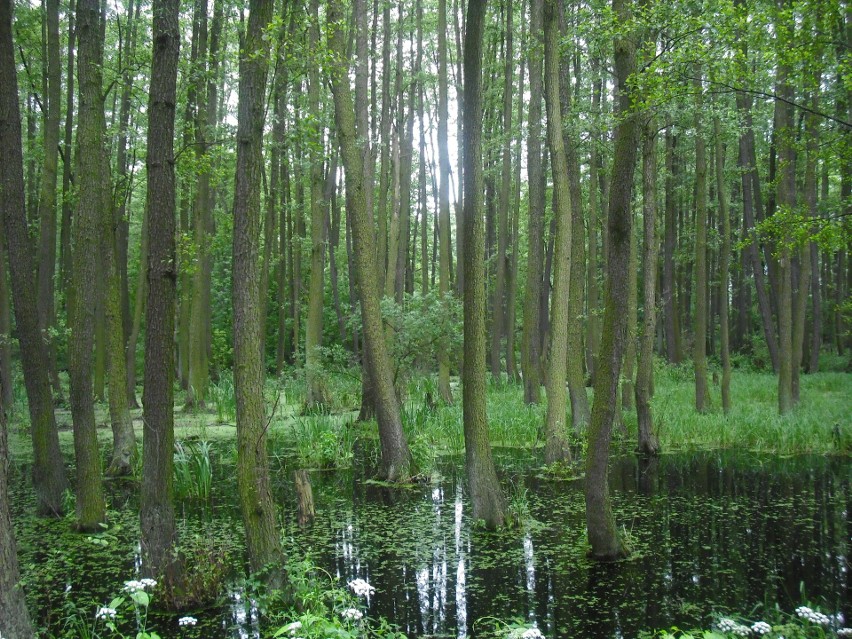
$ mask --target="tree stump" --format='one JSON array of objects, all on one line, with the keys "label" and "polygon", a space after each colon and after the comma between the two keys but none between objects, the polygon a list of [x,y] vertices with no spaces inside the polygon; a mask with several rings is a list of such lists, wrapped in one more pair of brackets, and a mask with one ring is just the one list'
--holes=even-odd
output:
[{"label": "tree stump", "polygon": [[315,514],[315,510],[310,477],[307,470],[301,469],[294,472],[294,479],[298,502],[298,522],[301,527],[313,521]]}]

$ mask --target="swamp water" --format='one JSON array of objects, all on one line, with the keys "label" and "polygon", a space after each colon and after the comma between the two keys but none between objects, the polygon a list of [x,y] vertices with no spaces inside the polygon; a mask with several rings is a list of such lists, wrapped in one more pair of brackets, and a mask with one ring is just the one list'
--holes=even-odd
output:
[{"label": "swamp water", "polygon": [[[585,558],[583,482],[550,475],[535,467],[535,459],[497,450],[497,463],[514,508],[520,515],[517,527],[493,534],[471,525],[460,459],[446,460],[428,482],[404,489],[390,489],[362,481],[363,471],[313,471],[317,519],[303,530],[296,523],[291,469],[280,468],[277,496],[285,514],[284,535],[292,554],[306,556],[342,584],[359,576],[377,589],[367,601],[369,616],[387,618],[412,637],[430,635],[451,637],[484,636],[495,627],[488,619],[534,621],[548,638],[635,638],[641,630],[671,627],[707,627],[714,612],[759,616],[775,606],[788,614],[804,601],[851,619],[849,550],[852,533],[852,469],[847,458],[796,457],[783,458],[721,452],[666,455],[647,464],[629,455],[611,461],[610,485],[617,521],[633,543],[632,559],[602,566]],[[59,636],[72,605],[92,617],[98,605],[106,605],[138,571],[138,504],[134,487],[115,490],[111,496],[113,527],[103,535],[83,541],[63,523],[22,519],[33,503],[23,467],[14,472],[12,502],[28,596],[39,625]],[[238,507],[231,500],[236,491],[233,466],[215,465],[212,502],[203,508],[186,501],[176,507],[182,533],[230,545],[237,569],[242,563],[242,533]],[[164,637],[260,637],[269,634],[251,600],[234,585],[214,607],[188,612],[200,620],[194,628],[178,628],[177,616],[151,615],[151,625]]]}]

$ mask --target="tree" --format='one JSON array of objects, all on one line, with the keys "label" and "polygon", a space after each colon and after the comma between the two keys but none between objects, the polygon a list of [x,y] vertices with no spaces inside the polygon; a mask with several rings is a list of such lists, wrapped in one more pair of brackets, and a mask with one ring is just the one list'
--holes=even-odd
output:
[{"label": "tree", "polygon": [[527,145],[528,187],[528,242],[529,246],[523,320],[523,330],[521,352],[525,402],[532,404],[540,402],[540,354],[539,340],[541,283],[543,259],[542,253],[544,218],[542,184],[541,133],[542,59],[542,0],[530,0],[530,31],[531,45],[529,57],[530,92],[529,115],[529,135]]},{"label": "tree", "polygon": [[567,410],[566,384],[568,349],[568,321],[569,287],[571,279],[572,219],[567,159],[564,147],[560,97],[560,59],[558,47],[559,33],[555,0],[544,0],[544,29],[545,99],[547,115],[547,135],[553,170],[556,226],[552,306],[549,357],[549,373],[547,377],[547,405],[544,454],[545,464],[570,458],[565,429]]},{"label": "tree", "polygon": [[707,192],[706,177],[707,173],[706,150],[702,122],[704,117],[703,108],[701,73],[699,68],[694,82],[695,92],[695,173],[696,213],[695,248],[695,302],[693,358],[695,381],[695,404],[697,412],[705,412],[709,407],[709,393],[707,376],[706,343],[708,318],[707,299]]},{"label": "tree", "polygon": [[[21,134],[16,71],[12,34],[12,16],[13,2],[4,0],[0,4],[0,85],[3,89],[0,93],[0,146],[4,159],[0,166],[0,211],[7,232],[24,221],[23,161],[21,149]],[[9,505],[8,486],[8,444],[5,405],[0,405],[0,633],[11,639],[29,639],[35,636],[26,606],[24,594],[20,586],[20,576],[14,532]],[[35,483],[40,507],[49,506],[50,485]],[[50,401],[50,389],[45,368],[41,376],[39,387]],[[37,320],[35,300],[31,288],[28,309],[32,313],[31,320]],[[3,377],[0,370],[0,398],[10,380]],[[20,328],[26,328],[20,322],[22,315],[16,304]],[[38,395],[31,395],[31,419],[33,415],[32,404]],[[32,354],[32,345],[27,344],[27,353]],[[31,367],[27,366],[25,372],[32,376]],[[62,470],[55,457],[53,463]],[[26,333],[21,333],[23,350],[23,338]],[[41,348],[41,356],[46,356]]]},{"label": "tree", "polygon": [[[450,162],[448,146],[448,96],[446,23],[447,13],[446,0],[439,0],[438,11],[438,119],[439,187],[439,293],[442,298],[450,293],[451,242],[450,233]],[[438,390],[445,403],[452,403],[452,393],[449,383],[449,353],[444,345],[439,350]]]},{"label": "tree", "polygon": [[[207,0],[195,0],[194,19],[198,26],[197,46],[198,56],[195,81],[196,111],[194,129],[196,152],[201,160],[201,166],[197,178],[195,198],[193,209],[193,225],[197,262],[193,274],[189,341],[187,405],[204,407],[209,383],[208,337],[209,329],[211,274],[212,268],[209,245],[213,224],[210,176],[212,169],[208,145],[208,140],[215,123],[216,103],[216,88],[215,63],[218,52],[211,45],[209,58],[211,73],[207,75],[208,57]],[[218,43],[218,38],[213,38],[214,45]]]},{"label": "tree", "polygon": [[[8,471],[9,458],[6,417],[5,411],[0,409],[0,635],[12,639],[29,639],[35,636],[27,608],[24,594],[20,582],[20,574],[14,528],[12,524],[8,491]],[[3,2],[0,8],[0,20],[3,24],[10,23],[11,11],[8,2]],[[6,32],[11,33],[10,26],[0,26],[0,46],[5,47]],[[0,388],[9,382],[0,378]]]},{"label": "tree", "polygon": [[719,214],[722,220],[722,244],[720,260],[721,289],[720,304],[720,344],[722,369],[721,386],[722,410],[727,416],[731,406],[730,388],[731,368],[729,338],[729,297],[728,292],[731,249],[731,237],[730,216],[725,177],[725,150],[721,133],[721,127],[718,116],[714,120],[716,186],[719,203]]},{"label": "tree", "polygon": [[334,102],[336,133],[345,173],[347,212],[351,223],[355,271],[360,300],[364,342],[364,356],[374,396],[381,448],[381,461],[380,476],[390,481],[408,480],[411,472],[411,456],[402,426],[399,406],[393,386],[392,375],[379,306],[378,270],[371,216],[367,210],[362,161],[363,154],[356,137],[355,114],[349,82],[347,65],[341,62],[346,59],[346,42],[341,23],[343,12],[338,0],[329,3],[327,11],[329,49],[333,58],[329,71]]},{"label": "tree", "polygon": [[496,259],[496,281],[494,291],[493,314],[491,337],[491,372],[497,382],[501,381],[501,352],[503,335],[514,328],[506,326],[504,304],[515,304],[513,299],[504,300],[508,270],[507,257],[507,249],[511,236],[509,225],[509,218],[511,183],[512,97],[514,60],[513,55],[513,3],[506,2],[504,8],[506,16],[505,32],[502,131],[502,151],[501,178],[499,191],[498,226],[498,245]]},{"label": "tree", "polygon": [[106,153],[103,145],[105,129],[102,88],[103,41],[100,25],[100,3],[96,0],[79,0],[77,7],[77,21],[79,49],[79,113],[77,137],[77,156],[78,202],[72,224],[72,269],[69,323],[72,332],[69,347],[70,394],[77,473],[76,499],[77,527],[82,531],[90,532],[98,530],[106,515],[106,507],[101,482],[102,477],[94,411],[93,356],[95,337],[96,287],[91,284],[96,281],[97,256],[100,252],[102,219],[109,205],[104,170]]},{"label": "tree", "polygon": [[12,3],[3,1],[0,17],[0,85],[0,150],[4,159],[0,164],[0,205],[11,281],[12,295],[21,353],[21,362],[27,394],[34,457],[33,480],[37,498],[37,511],[43,515],[60,516],[63,512],[62,500],[67,481],[60,451],[49,378],[48,354],[42,339],[37,302],[33,263],[28,236],[24,191],[20,109],[18,103],[17,78],[12,39]]},{"label": "tree", "polygon": [[[38,215],[40,224],[38,259],[38,300],[41,325],[46,329],[54,328],[55,321],[55,306],[54,283],[56,260],[56,192],[60,115],[61,75],[59,33],[59,0],[50,0],[45,3],[47,65],[45,81],[47,88],[44,110],[44,132],[43,137],[44,155]],[[54,341],[51,337],[47,342],[51,380],[55,395],[61,398],[61,388],[58,377]]]},{"label": "tree", "polygon": [[643,181],[643,259],[642,263],[643,281],[643,319],[637,365],[636,383],[634,388],[638,423],[638,452],[647,455],[655,455],[659,453],[660,444],[654,429],[652,411],[650,402],[653,389],[653,349],[656,325],[656,290],[659,241],[657,230],[657,183],[656,120],[650,116],[645,124],[643,131],[642,175]]},{"label": "tree", "polygon": [[174,582],[177,578],[177,568],[171,552],[176,541],[175,520],[172,498],[173,493],[174,407],[174,321],[176,298],[176,283],[174,137],[177,69],[179,54],[179,0],[153,0],[153,51],[148,112],[149,116],[147,140],[147,214],[148,262],[143,407],[143,453],[140,522],[143,569],[146,574]]},{"label": "tree", "polygon": [[488,434],[485,394],[486,376],[485,289],[483,207],[483,171],[481,161],[481,129],[482,123],[481,86],[482,41],[487,0],[469,0],[467,7],[464,52],[464,101],[462,107],[464,142],[463,148],[464,192],[463,234],[464,238],[464,363],[462,380],[463,386],[463,415],[467,473],[474,519],[483,521],[488,528],[500,527],[505,517],[505,503],[496,474]]},{"label": "tree", "polygon": [[[311,250],[311,270],[309,288],[308,313],[305,338],[305,362],[307,389],[306,408],[326,407],[330,401],[319,369],[320,363],[320,350],[322,346],[324,287],[324,258],[326,237],[325,212],[326,204],[323,191],[324,180],[322,155],[324,150],[321,125],[319,63],[309,63],[308,80],[308,108],[313,124],[309,129],[310,184]],[[308,51],[317,52],[319,41],[319,0],[311,0],[309,12]]]},{"label": "tree", "polygon": [[[618,32],[614,39],[618,123],[615,134],[608,217],[608,268],[601,344],[594,384],[594,398],[589,432],[585,493],[587,530],[593,558],[604,560],[619,558],[626,551],[616,528],[610,502],[607,472],[611,434],[617,402],[618,383],[626,341],[627,307],[630,247],[632,228],[631,210],[633,177],[639,138],[637,115],[633,110],[634,91],[627,82],[636,69],[635,46],[631,34]],[[621,24],[630,24],[630,0],[612,0],[613,12]]]},{"label": "tree", "polygon": [[267,449],[267,426],[263,395],[264,367],[258,345],[261,339],[260,304],[259,290],[260,276],[260,196],[265,95],[268,69],[269,39],[265,34],[272,17],[272,2],[265,0],[251,0],[244,48],[240,61],[236,178],[234,187],[233,278],[232,296],[234,313],[234,378],[237,414],[237,480],[251,570],[257,572],[281,559],[281,550],[274,501],[272,496]]}]

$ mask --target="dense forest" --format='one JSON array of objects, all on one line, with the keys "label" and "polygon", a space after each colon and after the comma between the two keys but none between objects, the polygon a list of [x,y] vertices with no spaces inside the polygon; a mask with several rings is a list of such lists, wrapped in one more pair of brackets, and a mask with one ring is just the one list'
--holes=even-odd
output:
[{"label": "dense forest", "polygon": [[[394,491],[430,476],[427,449],[462,451],[468,515],[489,531],[511,527],[517,518],[495,450],[495,423],[521,412],[534,422],[527,446],[546,467],[582,473],[587,554],[596,561],[619,560],[634,552],[613,511],[608,477],[613,443],[648,459],[684,442],[660,425],[692,420],[710,431],[718,424],[767,425],[761,436],[774,453],[833,452],[849,459],[852,348],[852,4],[845,0],[490,0],[306,0],[114,0],[0,0],[0,628],[4,639],[36,636],[15,546],[22,519],[63,518],[81,535],[98,534],[111,527],[109,483],[127,477],[136,490],[140,577],[157,579],[165,608],[193,608],[192,561],[180,554],[179,464],[188,446],[180,420],[228,423],[247,570],[266,588],[295,597],[282,538],[272,442],[286,431],[298,443],[330,441],[329,467],[354,453],[340,442],[355,424],[376,455],[365,474]],[[310,460],[302,457],[293,476],[300,520],[313,517]],[[674,420],[654,394],[667,379],[685,383]],[[424,434],[438,414],[458,424],[461,447],[453,448],[450,435]],[[23,466],[33,498],[25,509],[8,496]],[[320,415],[330,431],[299,434],[293,424]],[[783,443],[811,415],[811,443]],[[755,419],[736,412],[769,390]],[[723,445],[754,447],[735,433]]]}]

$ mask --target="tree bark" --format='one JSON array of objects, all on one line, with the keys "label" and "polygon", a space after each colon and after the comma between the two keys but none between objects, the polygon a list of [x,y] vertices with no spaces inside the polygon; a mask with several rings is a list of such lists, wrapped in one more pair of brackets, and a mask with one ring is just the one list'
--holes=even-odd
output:
[{"label": "tree bark", "polygon": [[695,407],[698,412],[704,412],[709,409],[709,393],[707,377],[706,345],[707,329],[707,221],[706,150],[702,122],[704,117],[701,78],[701,72],[699,68],[696,72],[697,78],[694,83],[696,92],[694,125],[695,131],[695,153],[696,157],[695,180],[696,215],[695,228],[695,304],[693,358],[695,387]]},{"label": "tree bark", "polygon": [[175,241],[175,196],[174,139],[177,71],[180,39],[179,26],[179,0],[153,0],[153,47],[148,115],[147,156],[146,164],[148,176],[146,203],[148,214],[147,232],[149,256],[147,263],[147,291],[143,407],[143,459],[140,518],[143,573],[166,580],[166,586],[177,581],[177,568],[172,551],[176,542],[175,518],[172,499],[173,489],[174,417],[174,332],[176,300],[177,259]]},{"label": "tree bark", "polygon": [[47,62],[47,71],[45,80],[47,85],[46,106],[44,117],[43,150],[44,154],[40,194],[38,202],[38,217],[40,226],[38,258],[38,291],[40,322],[43,328],[48,354],[49,370],[54,397],[61,402],[62,392],[57,370],[56,349],[52,330],[55,323],[55,302],[54,285],[56,266],[56,190],[58,167],[58,151],[60,127],[61,72],[59,34],[59,0],[46,0]]},{"label": "tree bark", "polygon": [[643,253],[642,262],[643,284],[643,321],[640,335],[635,390],[635,394],[638,428],[638,453],[645,455],[657,455],[660,451],[660,444],[654,426],[651,399],[653,395],[653,350],[657,318],[656,286],[658,277],[658,264],[659,241],[657,229],[657,165],[656,120],[650,116],[643,129],[642,175],[643,191]]},{"label": "tree bark", "polygon": [[507,305],[514,304],[514,300],[505,298],[508,265],[506,255],[511,233],[509,226],[509,210],[511,206],[511,182],[512,100],[514,55],[513,50],[513,7],[511,2],[505,2],[506,19],[504,37],[504,70],[502,132],[502,156],[498,211],[498,235],[495,268],[496,273],[493,303],[493,313],[491,337],[491,374],[498,383],[502,379],[501,366],[501,354],[503,337],[506,333],[505,310]]},{"label": "tree bark", "polygon": [[33,263],[28,237],[25,201],[21,136],[21,119],[17,88],[17,77],[12,38],[12,4],[3,1],[0,5],[0,84],[4,89],[0,94],[0,151],[4,160],[0,163],[0,191],[4,194],[0,204],[6,244],[17,330],[21,353],[21,363],[27,395],[34,457],[33,468],[33,479],[37,500],[37,510],[40,515],[60,516],[63,512],[62,500],[67,481],[60,451],[48,371],[47,353],[42,338],[37,303]]},{"label": "tree bark", "polygon": [[[26,605],[26,600],[20,582],[20,573],[14,529],[9,505],[8,480],[9,456],[5,410],[0,409],[0,633],[8,639],[33,639],[35,635]],[[0,20],[5,24],[11,16],[11,11],[0,8]],[[0,26],[0,46],[5,47],[4,31],[10,27]],[[6,379],[0,379],[0,396],[4,387],[11,382]],[[4,6],[11,4],[3,1]]]},{"label": "tree bark", "polygon": [[540,400],[540,306],[543,253],[544,212],[541,204],[542,200],[541,114],[542,84],[542,26],[543,0],[530,0],[530,35],[531,43],[529,57],[530,91],[529,116],[529,131],[527,144],[528,190],[528,241],[529,245],[525,294],[521,354],[521,363],[524,385],[524,401],[528,404],[537,404]]},{"label": "tree bark", "polygon": [[[390,481],[406,481],[411,475],[411,458],[406,438],[402,428],[399,406],[393,386],[390,362],[385,341],[379,305],[378,272],[371,216],[367,210],[362,161],[363,153],[357,141],[355,123],[355,114],[348,77],[348,67],[342,61],[346,59],[346,47],[344,35],[339,27],[331,30],[329,45],[336,62],[329,70],[334,103],[337,137],[345,171],[347,206],[347,212],[351,219],[355,268],[361,304],[364,341],[364,355],[374,396],[382,455],[380,476]],[[328,22],[338,24],[343,15],[339,0],[335,0],[328,5]]]},{"label": "tree bark", "polygon": [[558,20],[554,0],[544,0],[544,33],[545,99],[547,115],[547,135],[553,171],[555,205],[554,214],[556,225],[552,306],[548,373],[546,381],[547,399],[544,458],[546,464],[571,459],[566,432],[566,386],[568,347],[568,321],[569,289],[571,278],[572,221],[571,216],[572,205],[563,135],[560,96],[560,68]]},{"label": "tree bark", "polygon": [[[610,501],[607,472],[611,434],[617,404],[618,384],[626,338],[628,270],[632,221],[631,208],[633,179],[639,136],[637,117],[632,111],[633,92],[628,85],[628,79],[636,69],[635,45],[629,34],[615,37],[615,62],[618,124],[616,130],[609,202],[608,231],[608,273],[600,353],[594,387],[595,392],[589,434],[589,450],[586,462],[585,498],[587,531],[592,557],[602,560],[610,560],[623,556],[626,551],[616,527]],[[629,21],[629,2],[613,0],[613,12],[622,24]]]},{"label": "tree bark", "polygon": [[718,116],[714,120],[715,156],[716,186],[719,203],[719,214],[722,219],[722,245],[720,259],[720,343],[722,370],[721,387],[722,408],[725,415],[729,413],[731,408],[730,385],[731,371],[729,329],[729,276],[731,249],[731,230],[729,206],[725,177],[725,149],[722,138],[721,127]]},{"label": "tree bark", "polygon": [[[450,161],[448,147],[448,98],[446,21],[447,15],[446,0],[439,0],[438,9],[438,119],[439,185],[439,294],[442,300],[446,302],[446,296],[450,294],[451,287],[450,276],[451,252],[450,221]],[[438,391],[445,403],[452,403],[453,399],[449,382],[450,367],[448,346],[443,343],[439,345],[438,356],[439,369],[438,376]]]},{"label": "tree bark", "polygon": [[494,466],[488,434],[485,393],[486,389],[485,281],[484,273],[483,183],[481,145],[482,110],[481,101],[481,78],[482,44],[486,6],[485,0],[469,0],[467,6],[464,52],[464,101],[462,105],[464,140],[463,150],[464,192],[464,331],[463,416],[467,474],[474,520],[481,520],[489,528],[501,527],[505,518],[505,504]]},{"label": "tree bark", "polygon": [[102,88],[103,41],[100,36],[100,8],[98,0],[79,0],[77,8],[77,20],[79,51],[79,117],[77,134],[78,154],[78,205],[72,222],[72,282],[69,324],[71,331],[69,346],[70,395],[74,434],[74,443],[77,472],[76,497],[76,526],[80,531],[91,532],[97,531],[107,516],[101,481],[102,477],[96,429],[92,378],[96,304],[95,291],[97,256],[100,252],[102,223],[109,205],[104,185],[108,179],[103,170],[106,154],[103,142],[105,131]]},{"label": "tree bark", "polygon": [[[324,259],[326,239],[325,214],[326,202],[323,191],[324,182],[322,157],[324,149],[321,128],[319,63],[309,65],[308,78],[308,110],[317,125],[311,128],[309,139],[311,202],[310,206],[311,226],[311,269],[309,286],[308,313],[305,335],[305,363],[307,394],[305,401],[305,409],[310,410],[327,408],[330,399],[320,370],[323,326],[324,282]],[[308,51],[318,51],[319,41],[319,0],[311,0],[309,8]]]},{"label": "tree bark", "polygon": [[215,125],[215,106],[216,80],[216,68],[210,68],[208,77],[208,61],[212,67],[217,53],[212,47],[208,58],[207,0],[195,0],[194,5],[194,19],[197,24],[197,58],[195,76],[196,109],[194,126],[195,152],[201,161],[201,167],[196,177],[195,198],[193,209],[193,232],[196,255],[196,263],[192,276],[192,291],[188,341],[188,385],[186,399],[186,407],[204,408],[209,382],[209,368],[207,338],[210,311],[211,279],[212,264],[209,247],[211,241],[212,223],[210,175],[211,169],[207,139]]},{"label": "tree bark", "polygon": [[244,52],[240,60],[239,102],[237,140],[237,158],[234,200],[233,268],[234,346],[234,377],[237,413],[237,477],[241,508],[245,527],[250,568],[254,573],[281,560],[281,551],[274,500],[272,496],[267,449],[267,418],[263,399],[264,369],[259,348],[261,320],[259,304],[261,207],[260,196],[265,92],[267,80],[269,41],[264,35],[272,18],[272,3],[265,0],[251,0]]}]

